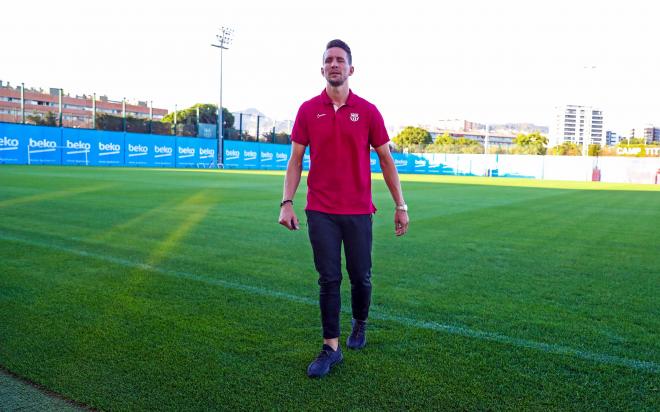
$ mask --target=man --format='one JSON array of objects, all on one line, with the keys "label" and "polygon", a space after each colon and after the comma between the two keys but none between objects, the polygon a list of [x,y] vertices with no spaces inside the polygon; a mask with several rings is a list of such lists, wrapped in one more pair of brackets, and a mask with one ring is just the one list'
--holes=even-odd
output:
[{"label": "man", "polygon": [[310,148],[311,164],[309,174],[306,212],[309,236],[313,250],[315,266],[319,274],[320,304],[323,333],[323,346],[319,355],[308,367],[307,374],[311,377],[321,377],[327,374],[333,366],[342,361],[343,357],[339,344],[340,286],[342,278],[341,265],[341,246],[343,242],[347,269],[351,284],[352,310],[352,331],[347,340],[349,349],[362,349],[366,343],[366,328],[371,296],[371,281],[372,215],[376,210],[372,202],[371,192],[370,147],[374,147],[379,159],[384,179],[395,203],[394,223],[396,236],[406,234],[409,221],[397,171],[389,150],[389,140],[382,116],[374,105],[357,96],[349,89],[348,78],[354,73],[351,51],[347,44],[340,40],[332,40],[326,45],[321,72],[327,83],[322,93],[301,105],[292,132],[292,150],[286,173],[279,222],[291,230],[299,230],[299,222],[293,208],[293,199],[301,178],[302,164],[306,146]]}]

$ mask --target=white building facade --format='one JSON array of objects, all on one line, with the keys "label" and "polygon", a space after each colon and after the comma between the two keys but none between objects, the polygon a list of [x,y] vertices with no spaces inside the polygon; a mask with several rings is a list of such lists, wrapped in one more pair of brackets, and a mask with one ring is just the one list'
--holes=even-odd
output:
[{"label": "white building facade", "polygon": [[586,143],[587,145],[592,144],[606,145],[603,123],[603,110],[589,106],[571,105],[564,105],[556,108],[555,120],[551,127],[549,145],[551,147],[567,142],[571,142],[580,145]]}]

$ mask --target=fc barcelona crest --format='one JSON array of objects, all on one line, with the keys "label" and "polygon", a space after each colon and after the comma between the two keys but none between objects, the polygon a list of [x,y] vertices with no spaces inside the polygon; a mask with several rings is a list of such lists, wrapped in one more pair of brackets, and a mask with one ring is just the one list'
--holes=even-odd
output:
[{"label": "fc barcelona crest", "polygon": [[357,113],[351,113],[350,116],[350,120],[354,122],[357,122],[359,119],[359,114]]}]

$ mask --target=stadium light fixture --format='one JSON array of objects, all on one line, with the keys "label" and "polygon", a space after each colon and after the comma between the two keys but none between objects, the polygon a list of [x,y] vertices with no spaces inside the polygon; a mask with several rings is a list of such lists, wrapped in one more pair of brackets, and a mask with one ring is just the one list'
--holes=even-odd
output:
[{"label": "stadium light fixture", "polygon": [[211,44],[212,46],[220,49],[220,90],[218,112],[218,135],[217,158],[217,164],[219,167],[223,165],[223,124],[224,120],[223,117],[222,94],[223,72],[223,50],[227,50],[231,43],[233,34],[233,29],[224,26],[220,28],[220,34],[216,35],[218,44]]}]

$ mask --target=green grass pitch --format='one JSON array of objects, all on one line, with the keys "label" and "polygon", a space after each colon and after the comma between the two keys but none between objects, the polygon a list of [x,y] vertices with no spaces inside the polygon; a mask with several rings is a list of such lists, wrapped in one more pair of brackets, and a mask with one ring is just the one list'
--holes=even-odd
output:
[{"label": "green grass pitch", "polygon": [[[100,410],[160,410],[258,409],[309,410],[658,410],[660,394],[660,189],[650,186],[455,177],[402,176],[411,218],[410,232],[403,238],[393,236],[393,204],[383,181],[374,176],[374,202],[381,210],[374,216],[374,292],[367,349],[357,352],[345,350],[345,361],[324,380],[309,380],[305,368],[321,348],[316,278],[304,218],[304,179],[295,201],[303,229],[292,233],[277,224],[283,173],[265,173],[107,168],[0,166],[0,367],[70,399]],[[343,283],[342,343],[351,322],[348,277]]]}]

